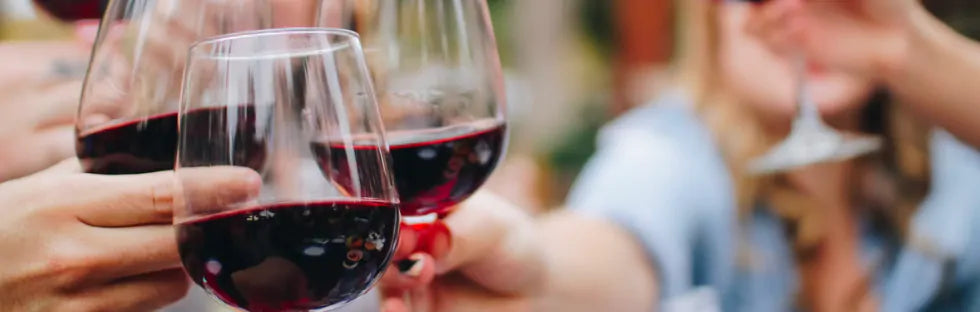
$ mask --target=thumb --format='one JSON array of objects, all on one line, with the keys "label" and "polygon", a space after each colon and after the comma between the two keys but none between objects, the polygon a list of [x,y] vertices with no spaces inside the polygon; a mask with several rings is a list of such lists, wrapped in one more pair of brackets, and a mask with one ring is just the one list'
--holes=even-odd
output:
[{"label": "thumb", "polygon": [[76,173],[81,173],[81,168],[80,163],[78,159],[73,157],[73,158],[66,159],[42,171],[38,172],[35,176],[52,176],[69,174]]},{"label": "thumb", "polygon": [[99,188],[92,188],[85,196],[79,196],[72,200],[83,200],[87,209],[76,211],[78,218],[89,225],[103,227],[121,227],[152,224],[169,224],[173,219],[175,203],[184,204],[205,209],[225,209],[230,205],[247,201],[257,197],[261,187],[261,178],[253,171],[247,168],[225,167],[183,169],[181,172],[186,179],[180,184],[183,191],[193,191],[196,196],[188,196],[176,189],[174,172],[169,171],[137,175],[104,176],[90,175],[86,177],[93,183],[98,183]]},{"label": "thumb", "polygon": [[437,272],[440,276],[455,270],[489,290],[505,294],[514,294],[527,292],[539,288],[544,278],[544,259],[532,218],[519,208],[496,196],[483,192],[476,195],[445,219],[445,223],[453,235],[452,244],[448,253],[444,258],[437,260]]}]

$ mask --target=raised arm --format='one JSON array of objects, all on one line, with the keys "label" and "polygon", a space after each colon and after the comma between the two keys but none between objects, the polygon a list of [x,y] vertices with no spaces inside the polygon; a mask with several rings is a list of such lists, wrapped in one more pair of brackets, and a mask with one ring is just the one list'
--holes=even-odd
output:
[{"label": "raised arm", "polygon": [[882,78],[894,93],[902,102],[952,133],[962,140],[974,146],[980,146],[980,92],[976,91],[980,83],[980,44],[957,33],[919,7],[910,13],[910,25],[903,52],[881,67]]},{"label": "raised arm", "polygon": [[959,34],[932,15],[917,0],[866,0],[844,1],[800,0],[773,0],[757,6],[751,27],[778,50],[788,50],[802,48],[809,58],[816,62],[849,70],[857,74],[874,77],[889,89],[901,103],[974,146],[980,146],[980,93],[975,91],[980,82],[980,44]]}]

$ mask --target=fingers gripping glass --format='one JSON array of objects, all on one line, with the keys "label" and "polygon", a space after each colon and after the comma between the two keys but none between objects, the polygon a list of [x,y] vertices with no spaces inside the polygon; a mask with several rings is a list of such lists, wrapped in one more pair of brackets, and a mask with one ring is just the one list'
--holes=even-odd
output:
[{"label": "fingers gripping glass", "polygon": [[823,122],[806,80],[806,60],[801,55],[797,61],[796,74],[798,78],[797,114],[794,120],[790,134],[781,143],[762,156],[754,160],[750,165],[750,172],[757,174],[768,174],[781,172],[820,163],[848,160],[860,156],[877,151],[881,148],[881,138],[869,135],[849,136],[832,128]]},{"label": "fingers gripping glass", "polygon": [[[193,281],[230,306],[253,311],[325,310],[342,305],[365,293],[387,267],[397,240],[399,220],[398,199],[389,168],[389,153],[371,82],[356,34],[343,30],[299,28],[244,33],[217,38],[194,45],[187,62],[180,109],[177,173],[183,196],[175,213],[179,251],[185,268]],[[201,168],[250,170],[255,172],[257,193],[247,196],[195,192],[194,184]],[[324,150],[309,142],[332,141],[331,148]]]},{"label": "fingers gripping glass", "polygon": [[[750,173],[758,175],[774,174],[821,163],[843,161],[878,151],[881,147],[882,141],[881,137],[866,135],[847,135],[827,125],[822,119],[817,106],[813,99],[807,76],[807,57],[802,51],[798,51],[794,63],[794,73],[797,79],[797,96],[796,101],[797,111],[789,135],[769,151],[751,162],[748,169]],[[762,3],[766,0],[727,0],[733,2]]]}]

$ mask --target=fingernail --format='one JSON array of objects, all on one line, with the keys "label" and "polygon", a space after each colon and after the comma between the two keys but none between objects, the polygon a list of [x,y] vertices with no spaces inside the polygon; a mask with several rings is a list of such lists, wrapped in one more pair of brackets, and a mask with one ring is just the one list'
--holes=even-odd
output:
[{"label": "fingernail", "polygon": [[407,276],[412,277],[416,277],[420,276],[421,272],[424,267],[424,256],[421,254],[413,254],[409,259],[403,260],[398,262],[397,265],[400,273]]},{"label": "fingernail", "polygon": [[446,255],[451,247],[452,241],[452,235],[451,231],[444,222],[440,221],[434,223],[423,225],[419,230],[418,244],[415,250],[431,255],[435,259],[441,259]]}]

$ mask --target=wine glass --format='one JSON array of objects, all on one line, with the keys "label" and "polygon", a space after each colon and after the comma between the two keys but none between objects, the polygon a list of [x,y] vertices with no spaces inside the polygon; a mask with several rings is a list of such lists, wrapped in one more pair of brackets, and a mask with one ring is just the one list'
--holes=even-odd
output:
[{"label": "wine glass", "polygon": [[846,135],[830,127],[822,121],[816,104],[813,100],[806,79],[806,58],[800,57],[795,71],[798,77],[797,105],[797,112],[789,136],[767,153],[751,162],[749,169],[752,173],[760,175],[776,173],[825,162],[843,161],[874,152],[880,149],[882,145],[882,140],[879,136],[867,135]]},{"label": "wine glass", "polygon": [[[764,175],[782,172],[821,163],[843,161],[874,152],[880,149],[883,143],[881,137],[869,135],[845,134],[829,126],[822,121],[817,105],[813,99],[807,79],[807,60],[805,54],[799,51],[794,62],[794,71],[797,82],[797,96],[796,100],[797,112],[792,124],[790,134],[780,143],[766,153],[750,162],[748,170],[751,174]],[[763,0],[739,0],[737,1],[755,3],[764,2]]]},{"label": "wine glass", "polygon": [[317,24],[322,26],[339,27],[355,30],[362,36],[366,56],[378,91],[378,97],[391,148],[396,185],[402,200],[402,213],[407,216],[445,215],[456,204],[466,199],[483,185],[505,153],[507,142],[505,99],[501,66],[487,6],[484,0],[455,1],[451,0],[322,0]]},{"label": "wine glass", "polygon": [[270,8],[264,0],[117,0],[110,2],[101,24],[84,84],[76,125],[77,136],[76,152],[86,172],[101,174],[132,174],[173,169],[177,140],[177,113],[180,83],[188,47],[195,41],[208,37],[239,31],[267,28],[271,24]]},{"label": "wine glass", "polygon": [[[196,200],[177,200],[175,219],[179,250],[185,270],[193,281],[226,304],[250,311],[292,311],[325,310],[338,307],[365,293],[380,276],[392,257],[399,230],[398,198],[389,167],[389,152],[370,79],[356,33],[338,29],[293,28],[240,33],[214,38],[194,45],[190,52],[181,99],[177,171],[179,186],[194,184],[201,168],[230,167],[249,168],[262,178],[261,188],[257,197],[229,200],[225,194],[202,194],[191,187],[182,187],[183,197]],[[320,174],[318,168],[321,161],[335,162],[334,167],[349,169],[344,176]],[[331,149],[315,151],[309,143],[317,139],[331,140]],[[331,156],[336,152],[348,155],[342,160]],[[215,204],[191,206],[187,202]]]},{"label": "wine glass", "polygon": [[76,21],[86,19],[95,19],[100,18],[108,4],[109,0],[33,0],[35,4],[42,8],[53,16],[64,21]]}]

